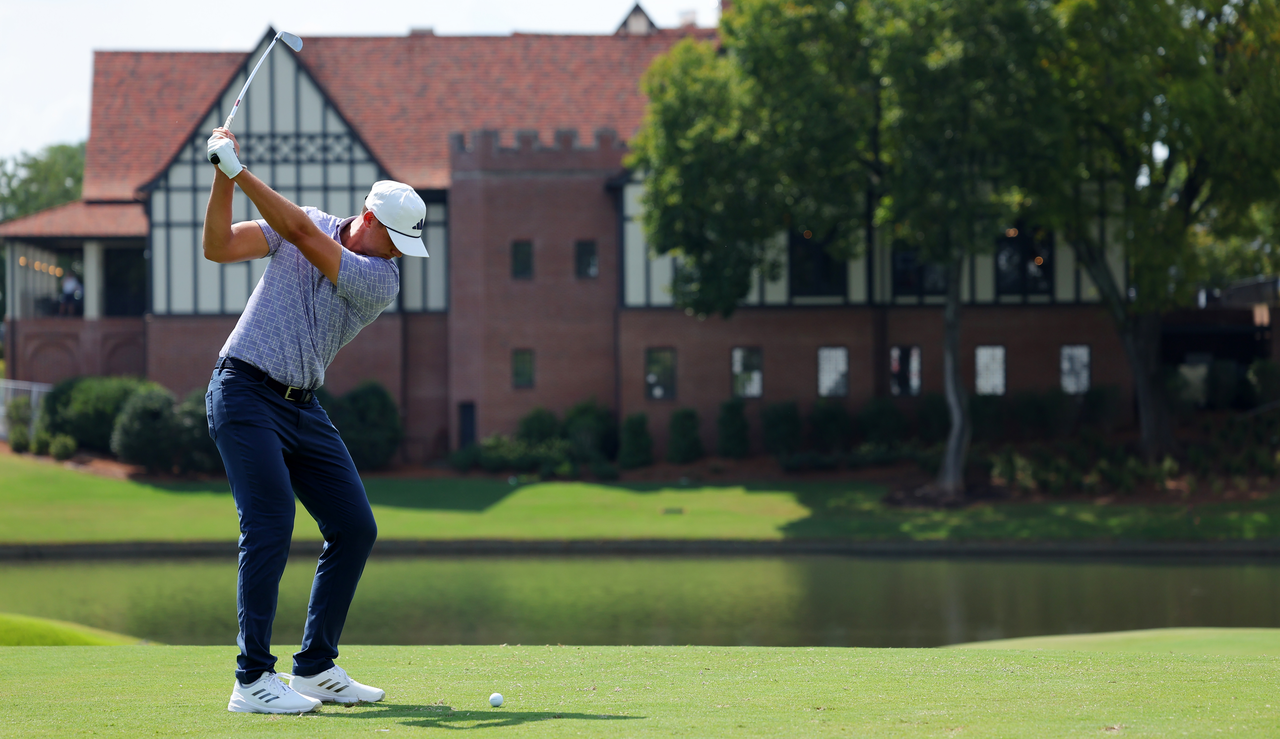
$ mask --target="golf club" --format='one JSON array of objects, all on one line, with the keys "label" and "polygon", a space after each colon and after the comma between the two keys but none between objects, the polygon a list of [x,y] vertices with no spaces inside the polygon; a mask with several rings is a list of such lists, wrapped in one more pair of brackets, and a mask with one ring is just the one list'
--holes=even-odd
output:
[{"label": "golf club", "polygon": [[[284,31],[280,31],[275,36],[265,52],[259,59],[238,95],[231,111],[225,122],[223,127],[229,129],[241,103],[257,71],[278,40],[282,40],[295,52],[300,52],[303,46],[301,38],[294,34]],[[210,157],[210,161],[215,165],[220,162],[216,154]]]}]

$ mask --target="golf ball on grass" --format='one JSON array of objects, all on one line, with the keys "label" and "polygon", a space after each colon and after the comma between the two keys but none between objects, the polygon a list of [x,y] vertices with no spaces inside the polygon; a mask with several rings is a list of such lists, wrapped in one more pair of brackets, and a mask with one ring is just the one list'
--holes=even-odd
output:
[{"label": "golf ball on grass", "polygon": [[500,707],[503,703],[504,700],[502,695],[499,693],[493,693],[489,698],[489,703],[494,707]]}]

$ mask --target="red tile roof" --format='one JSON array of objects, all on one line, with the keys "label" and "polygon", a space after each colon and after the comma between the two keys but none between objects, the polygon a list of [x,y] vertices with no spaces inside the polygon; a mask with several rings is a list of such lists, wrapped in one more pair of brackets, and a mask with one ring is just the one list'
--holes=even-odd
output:
[{"label": "red tile roof", "polygon": [[245,53],[137,52],[95,52],[90,135],[86,148],[83,196],[86,201],[134,200],[138,189],[150,181],[169,163],[246,59]]},{"label": "red tile roof", "polygon": [[[413,35],[402,37],[307,37],[299,59],[393,177],[421,189],[447,188],[450,184],[448,138],[451,133],[495,128],[511,138],[516,130],[537,130],[548,143],[557,128],[577,128],[586,142],[595,128],[614,128],[624,140],[631,138],[641,122],[645,103],[638,81],[652,59],[688,35],[714,39],[715,29],[665,29],[649,36],[516,35],[484,37]],[[128,200],[163,170],[246,59],[247,54],[97,52],[90,138],[86,149],[85,200]]]},{"label": "red tile roof", "polygon": [[22,218],[0,223],[0,238],[105,238],[146,237],[148,232],[148,222],[141,203],[89,203],[78,201],[38,212]]}]

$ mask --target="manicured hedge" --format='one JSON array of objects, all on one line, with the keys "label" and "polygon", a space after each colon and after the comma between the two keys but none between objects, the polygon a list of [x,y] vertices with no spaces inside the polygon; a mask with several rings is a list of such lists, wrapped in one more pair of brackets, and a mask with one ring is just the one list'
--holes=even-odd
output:
[{"label": "manicured hedge", "polygon": [[123,461],[144,466],[150,472],[171,472],[178,449],[178,431],[174,411],[175,399],[169,391],[156,384],[149,384],[133,393],[115,420],[111,441],[111,451]]},{"label": "manicured hedge", "polygon": [[618,464],[621,469],[633,469],[653,464],[652,439],[648,427],[648,419],[645,413],[637,413],[627,416],[622,426]]},{"label": "manicured hedge", "polygon": [[750,451],[748,422],[745,411],[745,402],[739,397],[721,403],[717,424],[718,435],[717,442],[717,452],[722,457],[738,459],[749,456]]},{"label": "manicured hedge", "polygon": [[697,412],[691,408],[680,408],[673,413],[670,420],[668,446],[666,460],[674,464],[687,464],[702,458],[705,454],[699,430],[700,422]]},{"label": "manicured hedge", "polygon": [[380,469],[388,465],[401,443],[403,432],[398,408],[392,396],[379,382],[366,381],[340,398],[326,392],[318,396],[331,421],[340,434],[358,470]]},{"label": "manicured hedge", "polygon": [[765,450],[768,454],[777,455],[794,453],[800,449],[803,439],[803,431],[801,417],[797,403],[793,402],[784,402],[767,405],[762,409],[761,418]]}]

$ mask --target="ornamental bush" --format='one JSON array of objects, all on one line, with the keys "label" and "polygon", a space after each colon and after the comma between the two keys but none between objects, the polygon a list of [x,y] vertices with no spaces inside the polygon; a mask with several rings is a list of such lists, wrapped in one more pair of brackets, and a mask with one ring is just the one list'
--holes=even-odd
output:
[{"label": "ornamental bush", "polygon": [[700,420],[696,411],[691,408],[680,408],[673,413],[670,420],[668,446],[666,458],[668,462],[675,464],[687,464],[702,458],[705,454],[699,431]]},{"label": "ornamental bush", "polygon": [[42,456],[48,454],[52,436],[49,432],[43,429],[39,429],[34,433],[31,443],[31,453]]},{"label": "ornamental bush", "polygon": [[9,437],[8,441],[12,452],[19,454],[29,452],[31,444],[30,433],[28,427],[20,425],[15,426],[11,425],[9,429]]},{"label": "ornamental bush", "polygon": [[366,381],[339,399],[327,392],[319,397],[331,421],[340,434],[358,471],[387,467],[403,439],[403,430],[398,408],[393,397],[381,384],[375,381]]},{"label": "ornamental bush", "polygon": [[182,472],[211,473],[222,473],[224,469],[223,463],[215,442],[210,435],[205,400],[205,391],[199,388],[192,391],[175,409],[175,419],[178,447],[177,464]]},{"label": "ornamental bush", "polygon": [[62,433],[71,435],[83,448],[106,453],[111,451],[111,441],[117,417],[135,392],[149,383],[137,377],[80,377],[71,387],[65,398],[56,400],[45,429],[52,435]]},{"label": "ornamental bush", "polygon": [[31,396],[27,395],[16,395],[10,399],[5,409],[6,422],[9,429],[21,426],[27,427],[28,432],[32,418]]},{"label": "ornamental bush", "polygon": [[802,423],[798,405],[794,402],[784,402],[767,405],[762,409],[761,417],[765,451],[773,455],[789,454],[799,450],[802,440]]},{"label": "ornamental bush", "polygon": [[896,403],[888,398],[872,398],[863,408],[859,416],[859,424],[866,441],[876,444],[892,445],[901,441],[906,431],[906,420]]},{"label": "ornamental bush", "polygon": [[817,451],[824,454],[843,451],[848,447],[852,432],[852,419],[843,404],[830,399],[820,399],[814,406],[810,414],[810,430],[812,446]]},{"label": "ornamental bush", "polygon": [[574,405],[566,413],[561,428],[561,436],[571,443],[575,459],[585,463],[601,460],[606,461],[615,459],[618,452],[618,433],[614,415],[610,409],[591,399]]},{"label": "ornamental bush", "polygon": [[544,408],[535,408],[519,421],[516,438],[530,444],[537,444],[557,438],[560,434],[560,424],[555,413]]},{"label": "ornamental bush", "polygon": [[949,436],[951,422],[949,409],[945,396],[938,393],[930,393],[922,397],[916,412],[916,421],[917,433],[921,441],[927,444],[932,444],[944,441]]},{"label": "ornamental bush", "polygon": [[745,411],[745,402],[739,397],[721,403],[717,424],[718,428],[717,451],[720,457],[739,459],[749,456],[750,451],[748,422]]},{"label": "ornamental bush", "polygon": [[171,472],[178,447],[178,429],[174,414],[174,397],[168,390],[154,383],[149,383],[132,394],[117,417],[111,437],[110,450],[124,462],[145,466],[148,472]]},{"label": "ornamental bush", "polygon": [[648,422],[647,415],[643,413],[636,413],[627,417],[622,424],[618,464],[621,469],[633,469],[653,464],[652,438],[648,429]]},{"label": "ornamental bush", "polygon": [[75,439],[69,435],[65,434],[59,434],[54,436],[50,444],[50,454],[55,460],[64,461],[69,459],[74,455],[77,450],[77,444]]}]

